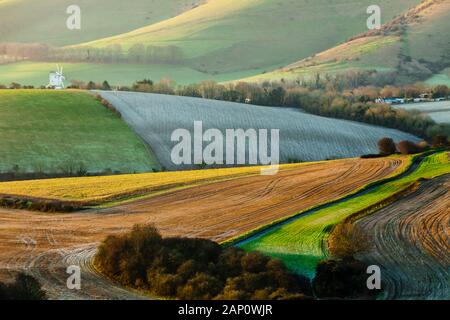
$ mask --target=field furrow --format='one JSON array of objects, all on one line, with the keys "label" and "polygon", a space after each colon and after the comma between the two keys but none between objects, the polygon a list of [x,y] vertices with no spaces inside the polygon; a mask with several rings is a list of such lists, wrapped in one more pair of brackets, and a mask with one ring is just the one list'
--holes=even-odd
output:
[{"label": "field furrow", "polygon": [[[221,101],[178,96],[132,92],[98,91],[99,94],[113,104],[122,115],[124,120],[152,149],[163,166],[171,170],[190,169],[197,167],[189,163],[177,165],[172,160],[171,154],[172,148],[178,143],[171,140],[172,133],[178,129],[187,129],[194,138],[194,121],[202,121],[203,132],[209,129],[217,129],[223,134],[229,129],[256,130],[267,130],[268,134],[267,144],[270,144],[271,130],[279,130],[279,163],[320,161],[320,160],[349,158],[377,152],[377,141],[384,137],[390,137],[396,141],[406,140],[419,141],[416,137],[400,131],[351,121],[327,118],[313,115],[291,108],[284,108],[281,113],[279,107],[268,107]],[[235,158],[237,151],[227,155],[227,149],[223,148],[224,159],[228,156]],[[244,153],[248,164],[248,149],[238,151]],[[263,145],[267,142],[260,139],[257,144]],[[225,136],[223,144],[228,143]]]},{"label": "field furrow", "polygon": [[348,218],[356,215],[365,213],[370,208],[385,206],[393,199],[410,188],[423,178],[429,179],[450,173],[449,156],[447,152],[441,152],[427,156],[409,170],[397,178],[378,185],[374,185],[369,188],[333,203],[309,210],[299,210],[299,214],[294,218],[282,223],[277,224],[237,243],[237,245],[249,251],[255,250],[280,259],[294,272],[313,278],[315,273],[317,263],[328,256],[326,241],[334,226]]},{"label": "field furrow", "polygon": [[392,299],[449,299],[450,295],[450,236],[450,175],[423,182],[419,189],[408,196],[381,210],[356,222],[356,226],[374,237],[374,248],[368,253],[364,255],[363,259],[371,264],[379,265],[382,269],[382,278],[385,288],[385,298]]},{"label": "field furrow", "polygon": [[[13,271],[26,268],[44,278],[50,278],[46,283],[46,288],[50,288],[53,284],[57,287],[50,290],[55,296],[70,297],[70,293],[64,291],[60,281],[52,280],[51,277],[63,278],[67,276],[61,267],[52,267],[61,264],[60,259],[50,259],[49,256],[62,249],[63,254],[84,246],[97,243],[109,235],[128,231],[136,223],[154,223],[165,236],[180,236],[201,237],[220,241],[229,239],[270,223],[275,220],[287,217],[317,204],[344,196],[350,191],[360,188],[369,183],[403,171],[409,161],[407,157],[397,158],[371,159],[365,160],[353,159],[314,163],[283,170],[273,176],[250,176],[193,187],[127,203],[113,207],[67,214],[38,213],[18,210],[0,209],[0,277],[10,278]],[[95,279],[95,273],[91,277],[92,271],[85,267],[83,272],[87,272],[90,279]],[[94,297],[90,292],[85,295]],[[54,270],[49,273],[43,270]]]}]

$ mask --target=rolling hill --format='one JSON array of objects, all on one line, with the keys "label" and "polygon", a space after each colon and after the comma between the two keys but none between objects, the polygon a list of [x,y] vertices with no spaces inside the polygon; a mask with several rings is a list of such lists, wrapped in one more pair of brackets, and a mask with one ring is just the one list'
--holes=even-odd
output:
[{"label": "rolling hill", "polygon": [[[249,239],[242,241],[239,245],[249,251],[256,250],[283,260],[290,269],[296,272],[312,278],[314,276],[317,263],[329,256],[327,240],[334,226],[348,218],[364,214],[372,218],[362,219],[384,224],[384,218],[377,219],[378,210],[387,205],[382,201],[388,201],[391,196],[395,199],[402,198],[398,195],[420,181],[450,174],[449,156],[448,152],[442,152],[427,157],[414,172],[366,191],[355,197],[350,197],[344,201],[314,210],[299,212],[296,218],[285,223],[281,223]],[[392,226],[394,219],[389,219],[389,227],[387,233],[391,233],[390,228],[394,227],[396,233],[400,226]],[[391,216],[398,215],[404,216],[408,212],[402,211],[394,211]],[[445,247],[432,246],[435,250],[445,254]],[[407,251],[411,254],[411,248],[403,248]],[[437,210],[441,214],[446,214],[441,211]],[[439,199],[445,202],[445,198]],[[371,226],[366,230],[372,230]],[[444,236],[442,232],[436,232]],[[410,257],[406,262],[410,263]]]},{"label": "rolling hill", "polygon": [[[114,44],[120,44],[125,52],[134,45],[141,44],[145,46],[162,47],[172,46],[178,48],[182,54],[183,60],[171,65],[156,62],[141,64],[141,69],[135,65],[108,64],[106,68],[93,63],[73,65],[74,73],[68,75],[68,80],[107,80],[113,84],[127,85],[142,78],[143,71],[146,77],[155,80],[165,77],[170,78],[181,84],[196,82],[207,79],[226,81],[248,77],[279,68],[341,43],[366,29],[367,7],[373,3],[369,0],[342,0],[338,1],[320,0],[313,1],[303,0],[210,0],[205,3],[171,18],[171,14],[193,7],[196,1],[178,0],[164,1],[154,0],[150,10],[147,2],[140,0],[132,5],[115,2],[102,5],[104,1],[85,1],[81,3],[85,26],[78,32],[65,29],[64,11],[68,0],[59,0],[48,18],[48,3],[54,4],[47,0],[44,6],[30,10],[26,5],[30,0],[12,0],[0,7],[0,27],[6,31],[1,33],[0,41],[47,42],[84,50],[86,46],[105,48]],[[26,76],[19,71],[25,67],[21,62],[8,65],[0,65],[0,82],[8,83],[15,81],[36,85],[45,84],[48,70],[46,63],[32,63]],[[398,14],[417,4],[421,0],[401,0],[397,1],[379,0],[379,4],[384,9],[382,18],[385,23]],[[19,29],[22,14],[28,19]],[[95,73],[100,68],[104,71]],[[79,38],[78,45],[74,43]],[[98,9],[105,7],[105,11]]]},{"label": "rolling hill", "polygon": [[[192,136],[194,121],[202,121],[204,133],[208,128],[218,128],[225,137],[225,129],[267,129],[269,139],[271,135],[270,129],[280,129],[280,162],[284,163],[292,161],[301,162],[353,157],[360,156],[364,154],[377,152],[377,141],[381,138],[387,136],[391,137],[396,141],[407,139],[414,141],[419,140],[409,134],[394,130],[348,121],[321,117],[305,113],[296,109],[256,106],[205,99],[175,96],[130,92],[118,92],[104,91],[99,93],[116,107],[122,114],[123,118],[135,131],[139,136],[151,146],[161,164],[169,169],[195,168],[195,165],[175,165],[171,159],[171,150],[177,143],[171,141],[171,135],[175,130],[180,128],[189,130]],[[224,157],[227,152],[224,146]],[[248,164],[248,153],[246,161]]]},{"label": "rolling hill", "polygon": [[[204,0],[136,0],[125,2],[118,0],[79,0],[75,2],[70,0],[43,0],[39,1],[31,0],[2,0],[0,4],[0,42],[20,42],[45,43],[55,45],[65,45],[79,43],[130,31],[140,27],[173,17],[202,3]],[[66,28],[66,21],[69,16],[66,12],[67,7],[74,4],[78,5],[81,10],[81,30],[72,31]]]},{"label": "rolling hill", "polygon": [[429,84],[449,84],[448,71],[450,64],[450,42],[448,38],[448,31],[450,27],[450,2],[443,0],[428,0],[409,10],[383,26],[380,30],[374,30],[360,35],[342,44],[272,72],[245,79],[247,81],[278,80],[294,80],[300,77],[308,77],[317,73],[328,73],[332,74],[350,70],[376,70],[382,72],[391,71],[400,73],[404,81],[429,80]]},{"label": "rolling hill", "polygon": [[[183,51],[188,65],[197,70],[212,74],[226,72],[265,68],[269,70],[275,66],[283,65],[333,46],[366,29],[366,8],[372,3],[368,0],[360,1],[349,0],[339,1],[318,0],[313,2],[305,0],[274,1],[268,0],[249,0],[245,1],[229,0],[210,0],[205,4],[171,19],[163,21],[123,34],[83,44],[98,47],[103,47],[113,44],[119,44],[126,49],[137,43],[148,45],[164,46],[168,44],[177,46]],[[414,0],[388,1],[382,0],[379,4],[385,9],[383,19],[387,22],[397,14],[418,3]]]},{"label": "rolling hill", "polygon": [[[377,159],[351,159],[291,165],[283,168],[278,175],[270,176],[258,175],[196,186],[122,204],[108,208],[87,210],[67,214],[41,213],[0,208],[0,279],[10,279],[12,271],[25,269],[43,282],[50,297],[67,299],[136,298],[135,294],[119,289],[117,283],[113,284],[97,275],[90,260],[95,253],[97,244],[107,236],[128,231],[137,223],[154,223],[164,236],[202,237],[219,241],[228,239],[306,208],[317,202],[322,202],[342,196],[368,183],[402,171],[406,165],[408,157],[396,157]],[[62,196],[65,190],[72,194],[77,193],[74,189],[74,179],[58,179],[59,185],[52,180],[33,181],[20,184],[29,195],[46,192],[48,196]],[[107,188],[111,191],[122,188],[127,180],[133,184],[140,177],[150,183],[153,175],[144,175],[104,177],[97,181],[100,188]],[[82,290],[71,290],[67,288],[67,265],[79,265],[82,269],[83,281]],[[93,177],[76,178],[79,196],[84,197],[99,190],[93,186]],[[0,184],[3,193],[12,184]],[[28,244],[34,242],[40,244],[31,248]],[[162,176],[173,176],[173,173],[165,172]],[[199,176],[212,170],[201,170]]]},{"label": "rolling hill", "polygon": [[118,116],[105,108],[89,94],[85,92],[40,90],[0,90],[0,148],[1,152],[0,173],[47,173],[51,174],[82,170],[86,170],[91,173],[101,173],[107,170],[112,172],[117,171],[124,173],[146,172],[159,167],[144,143],[134,134]]},{"label": "rolling hill", "polygon": [[[177,84],[183,84],[198,83],[206,79],[211,79],[219,82],[233,80],[245,76],[253,76],[255,71],[225,73],[212,76],[180,65],[140,64],[125,63],[113,64],[91,63],[62,63],[66,79],[65,83],[68,84],[73,80],[95,81],[93,82],[100,83],[106,80],[112,85],[128,85],[134,83],[135,81],[150,78],[155,80],[166,79],[177,79]],[[48,73],[56,68],[55,62],[41,62],[25,61],[22,62],[0,65],[0,84],[7,85],[13,82],[17,82],[26,85],[31,85],[38,87],[48,84]]]}]

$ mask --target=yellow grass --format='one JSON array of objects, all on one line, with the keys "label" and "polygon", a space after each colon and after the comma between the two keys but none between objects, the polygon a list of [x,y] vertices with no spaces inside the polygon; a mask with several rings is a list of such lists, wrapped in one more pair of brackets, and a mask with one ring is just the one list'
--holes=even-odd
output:
[{"label": "yellow grass", "polygon": [[[115,199],[126,196],[137,195],[160,191],[166,191],[186,186],[229,179],[237,177],[258,174],[261,172],[262,167],[247,167],[201,170],[170,172],[135,174],[109,176],[66,178],[25,181],[4,182],[0,184],[0,195],[6,195],[37,198],[71,201],[79,201],[88,202]],[[294,168],[304,164],[280,165],[280,169]]]}]

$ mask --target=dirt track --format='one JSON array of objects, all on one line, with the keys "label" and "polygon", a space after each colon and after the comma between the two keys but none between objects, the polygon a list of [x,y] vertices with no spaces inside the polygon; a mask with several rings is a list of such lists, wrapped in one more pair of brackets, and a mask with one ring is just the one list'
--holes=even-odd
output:
[{"label": "dirt track", "polygon": [[356,223],[357,227],[374,236],[374,249],[363,257],[369,263],[379,265],[382,269],[382,278],[385,288],[385,298],[390,299],[450,299],[450,293],[450,201],[450,175],[424,182],[417,191],[370,216],[364,218]]},{"label": "dirt track", "polygon": [[[89,258],[94,254],[96,245],[100,241],[107,235],[128,231],[134,224],[153,222],[165,236],[177,235],[208,238],[218,241],[227,239],[268,223],[276,219],[288,216],[312,206],[341,197],[370,182],[388,176],[405,164],[399,159],[371,159],[369,160],[345,160],[326,163],[318,163],[280,172],[273,176],[254,176],[190,188],[106,209],[86,211],[72,214],[47,214],[15,210],[0,209],[0,278],[10,279],[14,270],[27,269],[38,277],[44,284],[51,298],[136,298],[137,296],[124,291],[98,276],[90,265]],[[82,291],[73,293],[65,288],[65,266],[72,264],[80,265],[82,269]]]}]

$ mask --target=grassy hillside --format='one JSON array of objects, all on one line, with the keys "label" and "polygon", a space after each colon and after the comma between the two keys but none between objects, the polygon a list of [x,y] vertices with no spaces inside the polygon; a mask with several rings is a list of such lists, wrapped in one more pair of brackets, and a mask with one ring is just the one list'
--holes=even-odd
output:
[{"label": "grassy hillside", "polygon": [[[194,121],[203,121],[203,132],[210,128],[218,128],[225,137],[225,129],[266,129],[270,138],[270,129],[279,129],[280,161],[284,163],[291,161],[299,162],[354,157],[364,154],[377,152],[377,142],[381,137],[390,136],[396,141],[407,139],[417,141],[415,137],[399,131],[348,121],[321,117],[308,114],[295,109],[257,106],[196,98],[129,92],[113,92],[105,91],[100,94],[113,104],[122,114],[125,121],[151,146],[162,165],[170,169],[193,168],[189,165],[174,165],[171,159],[171,152],[176,143],[171,141],[171,133],[180,127],[189,130],[192,136]],[[224,157],[226,154],[226,149],[224,144]]]},{"label": "grassy hillside", "polygon": [[411,185],[422,178],[431,178],[450,173],[449,152],[443,152],[429,157],[411,174],[398,180],[387,183],[363,195],[348,200],[307,215],[302,216],[290,223],[285,224],[247,242],[242,245],[246,250],[257,250],[269,255],[282,259],[291,270],[307,276],[313,277],[317,263],[328,255],[325,242],[331,231],[333,226],[339,223],[349,216],[378,203]]},{"label": "grassy hillside", "polygon": [[432,86],[440,84],[442,84],[446,85],[450,87],[450,67],[449,67],[434,75],[427,79],[426,84]]},{"label": "grassy hillside", "polygon": [[[312,1],[304,0],[248,0],[244,1],[230,0],[211,0],[190,10],[195,4],[204,1],[172,0],[168,1],[154,0],[150,2],[141,0],[126,4],[115,1],[106,5],[101,1],[81,1],[83,27],[81,31],[69,31],[65,26],[67,0],[60,0],[56,5],[49,1],[27,4],[32,0],[12,0],[0,6],[0,37],[0,41],[14,41],[47,42],[58,45],[81,43],[77,47],[88,45],[101,48],[120,43],[125,51],[135,44],[151,45],[160,47],[175,46],[182,51],[183,61],[174,65],[165,65],[157,63],[138,65],[67,64],[74,72],[68,78],[87,81],[108,79],[112,84],[127,85],[146,76],[158,81],[161,77],[168,77],[182,84],[196,82],[207,79],[226,81],[249,77],[276,69],[331,47],[365,30],[367,17],[366,8],[373,3],[369,0]],[[9,83],[15,81],[41,86],[46,80],[48,71],[54,69],[54,64],[33,63],[28,74],[21,73],[24,63],[16,63],[0,66],[0,82]],[[397,14],[416,4],[421,0],[402,0],[396,1],[380,0],[379,4],[384,8],[383,21],[388,21]],[[25,16],[26,21],[16,17],[20,14]],[[184,13],[169,19],[186,8]],[[53,10],[47,10],[50,2]]]},{"label": "grassy hillside", "polygon": [[149,171],[154,167],[159,167],[146,147],[125,123],[114,114],[104,107],[90,95],[84,92],[64,91],[18,90],[0,90],[0,147],[1,153],[0,172],[35,172],[58,173],[72,168],[78,170],[81,164],[90,172],[102,172],[107,169],[128,173]]},{"label": "grassy hillside", "polygon": [[[106,64],[84,63],[63,63],[64,72],[66,79],[65,83],[70,84],[71,80],[81,80],[99,82],[106,80],[113,85],[129,85],[138,80],[151,78],[155,81],[165,78],[177,79],[177,84],[187,84],[200,82],[205,79],[212,79],[219,82],[233,80],[242,77],[253,75],[252,71],[244,72],[233,72],[214,75],[214,76],[200,72],[187,67],[175,65],[137,64]],[[27,61],[19,63],[0,65],[0,84],[8,85],[12,82],[17,82],[26,85],[30,85],[39,86],[48,84],[48,73],[56,68],[55,63],[43,63]]]},{"label": "grassy hillside", "polygon": [[[88,43],[87,45],[102,47],[117,43],[127,48],[137,43],[161,46],[170,44],[180,47],[184,53],[188,65],[197,70],[204,70],[211,74],[239,70],[263,68],[269,70],[321,51],[365,30],[367,17],[366,8],[373,3],[369,0],[358,1],[354,0],[337,1],[321,0],[312,1],[302,0],[275,1],[271,0],[210,0],[205,4],[176,17],[120,35]],[[418,0],[391,1],[383,0],[378,2],[384,9],[383,19],[386,22],[399,13],[418,3]]]},{"label": "grassy hillside", "polygon": [[[64,45],[93,40],[125,32],[166,19],[170,18],[194,7],[204,0],[135,0],[126,2],[119,0],[80,0],[76,1],[68,0],[42,0],[38,1],[32,0],[2,0],[0,4],[0,42],[38,42],[56,45]],[[74,4],[78,5],[81,9],[81,30],[72,31],[66,28],[66,22],[68,15],[66,11],[67,7]]]},{"label": "grassy hillside", "polygon": [[299,77],[308,77],[316,73],[334,73],[356,69],[362,70],[373,69],[380,71],[397,71],[401,73],[405,81],[425,80],[430,77],[428,83],[432,84],[443,83],[448,83],[448,68],[450,64],[450,58],[448,54],[450,50],[450,43],[447,35],[450,28],[450,2],[443,0],[428,0],[382,27],[381,31],[371,31],[343,44],[322,52],[315,56],[305,59],[273,72],[256,76],[246,80],[252,81],[290,79],[294,80]]}]

